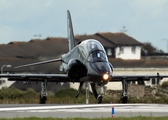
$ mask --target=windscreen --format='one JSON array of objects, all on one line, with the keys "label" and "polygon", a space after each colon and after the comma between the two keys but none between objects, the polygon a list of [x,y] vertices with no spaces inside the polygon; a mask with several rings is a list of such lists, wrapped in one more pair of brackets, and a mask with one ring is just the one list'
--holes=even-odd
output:
[{"label": "windscreen", "polygon": [[107,60],[106,56],[104,52],[99,50],[94,50],[96,51],[93,51],[89,54],[88,59],[89,62],[107,62]]}]

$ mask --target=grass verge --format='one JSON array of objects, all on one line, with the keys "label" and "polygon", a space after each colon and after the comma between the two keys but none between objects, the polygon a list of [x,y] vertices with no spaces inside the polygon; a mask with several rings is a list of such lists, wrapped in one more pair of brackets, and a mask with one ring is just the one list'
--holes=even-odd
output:
[{"label": "grass verge", "polygon": [[[20,90],[16,88],[2,88],[0,91],[0,104],[38,104],[39,102],[39,93],[35,92],[32,88],[30,88],[25,91]],[[86,102],[86,95],[85,90],[82,90],[81,93],[77,99],[76,98],[75,96],[77,92],[77,90],[71,88],[69,89],[65,89],[55,92],[48,92],[48,96],[47,103],[50,104],[85,104]],[[129,103],[157,103],[168,104],[168,97],[166,97],[166,95],[158,93],[157,96],[153,96],[147,95],[141,98],[129,97],[128,100]],[[109,91],[104,94],[103,103],[111,103],[109,102],[116,103],[121,103],[120,99],[121,93],[121,91]],[[92,92],[90,92],[89,95],[89,103],[92,104],[97,103],[97,102]]]}]

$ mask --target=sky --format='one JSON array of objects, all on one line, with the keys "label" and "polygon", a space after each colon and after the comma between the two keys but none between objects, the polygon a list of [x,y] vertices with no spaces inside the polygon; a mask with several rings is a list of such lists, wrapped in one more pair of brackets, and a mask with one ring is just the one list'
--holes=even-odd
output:
[{"label": "sky", "polygon": [[[67,10],[70,10],[73,24],[74,35],[93,34],[99,32],[111,32],[116,33],[120,32],[124,30],[126,34],[132,37],[140,42],[151,42],[153,46],[163,50],[164,52],[168,52],[168,13],[167,15],[168,7],[168,0],[0,0],[0,44],[7,44],[12,41],[29,41],[32,39],[39,38],[44,39],[48,37],[67,37]],[[123,28],[125,25],[125,29]]]}]

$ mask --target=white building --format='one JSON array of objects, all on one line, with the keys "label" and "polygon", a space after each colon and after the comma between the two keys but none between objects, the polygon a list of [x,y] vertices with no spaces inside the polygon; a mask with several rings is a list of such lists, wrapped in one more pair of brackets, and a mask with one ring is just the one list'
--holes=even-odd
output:
[{"label": "white building", "polygon": [[101,42],[103,45],[107,53],[108,57],[116,58],[127,59],[134,59],[136,60],[141,59],[141,49],[142,43],[141,43],[135,39],[129,36],[124,33],[115,33],[107,32],[105,33],[98,33],[91,35],[85,35],[75,36],[75,38],[79,41],[89,39],[95,39]]},{"label": "white building", "polygon": [[[141,59],[141,46],[119,46],[121,47],[116,47],[115,50],[115,54],[116,58],[127,59]],[[108,52],[107,50],[107,54],[110,54]]]}]

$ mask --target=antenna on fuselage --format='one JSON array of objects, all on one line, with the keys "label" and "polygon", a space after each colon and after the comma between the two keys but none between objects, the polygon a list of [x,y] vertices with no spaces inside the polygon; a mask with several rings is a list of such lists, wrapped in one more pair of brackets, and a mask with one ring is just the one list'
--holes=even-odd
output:
[{"label": "antenna on fuselage", "polygon": [[72,23],[71,16],[69,10],[67,10],[67,27],[68,41],[69,47],[69,51],[73,49],[75,46],[76,45],[75,42],[74,36]]}]

